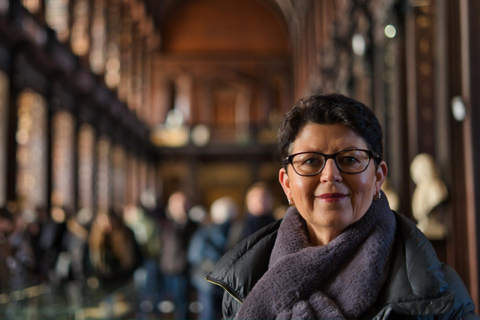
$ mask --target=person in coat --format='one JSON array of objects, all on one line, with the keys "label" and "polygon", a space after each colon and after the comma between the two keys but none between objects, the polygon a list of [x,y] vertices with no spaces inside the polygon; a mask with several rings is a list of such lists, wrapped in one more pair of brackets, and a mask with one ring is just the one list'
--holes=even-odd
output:
[{"label": "person in coat", "polygon": [[219,287],[210,285],[205,279],[206,275],[213,270],[213,268],[220,258],[225,252],[229,233],[232,222],[238,214],[238,206],[233,198],[226,196],[218,199],[213,202],[210,208],[210,215],[205,219],[209,221],[199,228],[192,237],[188,251],[188,259],[191,265],[191,281],[197,292],[197,297],[202,306],[198,319],[208,320],[221,318],[221,305],[223,292]]},{"label": "person in coat", "polygon": [[455,271],[438,260],[431,244],[412,222],[391,210],[388,201],[380,189],[389,170],[383,158],[382,130],[373,112],[362,103],[338,94],[312,96],[301,99],[285,117],[279,131],[279,145],[283,166],[279,172],[279,179],[290,205],[283,220],[271,224],[244,240],[220,259],[214,270],[207,276],[207,280],[224,288],[223,317],[228,319],[478,319],[474,305],[465,286]]},{"label": "person in coat", "polygon": [[176,191],[170,195],[166,208],[166,213],[167,217],[163,222],[161,228],[161,242],[162,246],[160,258],[160,268],[164,282],[163,287],[163,294],[164,298],[172,300],[163,300],[173,304],[174,319],[189,319],[189,310],[188,308],[190,301],[189,265],[187,255],[191,238],[196,230],[196,224],[189,218],[188,213],[192,207],[190,198],[186,192],[180,191]]},{"label": "person in coat", "polygon": [[273,197],[271,192],[268,188],[268,186],[265,182],[259,181],[250,186],[246,193],[245,199],[246,215],[243,226],[242,239],[246,238],[267,225],[275,221],[273,214]]},{"label": "person in coat", "polygon": [[89,277],[91,276],[95,277],[100,281],[102,288],[108,291],[113,290],[133,279],[134,272],[142,263],[143,258],[133,231],[124,222],[119,211],[115,209],[111,209],[107,212],[98,212],[93,222],[89,233],[87,251],[85,254],[86,260],[86,269]]}]

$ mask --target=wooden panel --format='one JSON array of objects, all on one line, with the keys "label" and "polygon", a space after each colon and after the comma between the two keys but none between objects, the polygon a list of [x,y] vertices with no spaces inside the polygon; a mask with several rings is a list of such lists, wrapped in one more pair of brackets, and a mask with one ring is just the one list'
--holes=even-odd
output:
[{"label": "wooden panel", "polygon": [[480,260],[479,246],[480,240],[478,212],[480,212],[480,167],[474,163],[480,158],[480,128],[478,124],[480,121],[480,112],[478,106],[480,103],[480,83],[478,73],[480,66],[480,62],[478,58],[480,54],[480,45],[477,38],[480,31],[480,23],[478,16],[480,13],[480,2],[475,0],[462,0],[460,5],[461,9],[462,41],[461,45],[462,51],[462,80],[463,91],[462,93],[467,105],[467,116],[464,123],[464,132],[466,187],[466,199],[467,223],[466,230],[468,234],[469,246],[470,291],[477,306],[480,302],[480,283],[479,272]]},{"label": "wooden panel", "polygon": [[462,123],[453,118],[450,107],[452,97],[461,95],[462,86],[461,81],[460,43],[459,2],[455,0],[449,0],[444,2],[437,2],[438,22],[438,49],[436,53],[439,63],[436,69],[437,89],[437,102],[439,106],[439,112],[436,122],[437,142],[436,146],[440,167],[445,168],[446,182],[449,187],[449,199],[446,204],[447,216],[446,221],[449,233],[446,245],[446,263],[454,268],[469,288],[470,282],[468,259],[468,238],[464,228],[467,224],[465,190],[464,146],[463,141]]},{"label": "wooden panel", "polygon": [[237,97],[239,93],[235,88],[225,87],[221,87],[216,90],[213,94],[214,99],[213,103],[214,107],[214,121],[215,125],[224,126],[235,126],[235,108]]}]

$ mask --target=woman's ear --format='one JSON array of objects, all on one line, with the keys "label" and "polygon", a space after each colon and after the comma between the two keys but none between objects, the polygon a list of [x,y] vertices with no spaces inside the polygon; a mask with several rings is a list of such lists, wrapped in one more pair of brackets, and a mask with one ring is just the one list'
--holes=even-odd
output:
[{"label": "woman's ear", "polygon": [[384,161],[382,161],[379,165],[375,174],[376,182],[375,180],[376,190],[378,190],[378,192],[381,188],[385,180],[386,176],[388,172],[388,168],[386,162]]},{"label": "woman's ear", "polygon": [[288,199],[290,199],[292,197],[291,193],[289,177],[287,172],[285,168],[281,168],[279,171],[279,181],[282,187],[287,198]]}]

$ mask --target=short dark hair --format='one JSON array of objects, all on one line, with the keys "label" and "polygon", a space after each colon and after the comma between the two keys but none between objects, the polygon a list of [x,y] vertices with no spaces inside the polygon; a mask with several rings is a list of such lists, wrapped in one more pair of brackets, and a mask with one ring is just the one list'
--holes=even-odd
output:
[{"label": "short dark hair", "polygon": [[362,103],[353,99],[340,94],[328,94],[324,95],[313,95],[299,99],[294,106],[285,116],[280,126],[278,134],[279,151],[282,160],[289,155],[290,147],[303,127],[308,123],[325,124],[343,124],[364,138],[369,149],[381,156],[380,159],[375,159],[377,166],[383,157],[383,132],[378,120],[372,110]]}]

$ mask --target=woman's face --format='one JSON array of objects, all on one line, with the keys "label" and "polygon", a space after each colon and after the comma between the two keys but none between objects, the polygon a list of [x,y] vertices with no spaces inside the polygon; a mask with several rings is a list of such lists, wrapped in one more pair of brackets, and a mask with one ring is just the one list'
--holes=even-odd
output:
[{"label": "woman's face", "polygon": [[[365,171],[355,174],[347,174],[339,171],[333,159],[328,159],[322,172],[314,176],[299,176],[289,164],[286,170],[282,168],[279,173],[279,179],[287,198],[292,199],[299,212],[306,221],[312,243],[323,244],[322,238],[330,241],[350,225],[359,220],[366,212],[372,203],[374,195],[380,190],[388,170],[384,160],[376,170],[373,158]],[[293,144],[291,154],[308,151],[331,154],[350,148],[368,149],[367,143],[362,137],[346,126],[341,124],[324,124],[308,123],[299,133]]]}]

